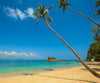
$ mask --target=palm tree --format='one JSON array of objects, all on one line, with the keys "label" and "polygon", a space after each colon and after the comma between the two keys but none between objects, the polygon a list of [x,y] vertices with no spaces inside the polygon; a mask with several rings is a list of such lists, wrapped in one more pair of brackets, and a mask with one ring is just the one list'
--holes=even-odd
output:
[{"label": "palm tree", "polygon": [[[68,2],[68,0],[59,0],[58,3],[58,9],[62,7],[63,7],[63,13],[66,9],[66,8],[75,13],[91,21],[97,25],[99,28],[100,26],[100,24],[99,24],[95,21],[88,17],[77,12],[69,8],[70,5],[71,7],[71,4],[66,2]],[[98,12],[100,13],[100,9]]]},{"label": "palm tree", "polygon": [[[36,25],[39,21],[41,18],[44,19],[44,20],[46,24],[52,32],[53,31],[59,39],[76,55],[77,58],[80,60],[81,63],[88,69],[91,73],[97,77],[100,78],[100,75],[99,74],[89,68],[85,63],[85,62],[80,58],[80,56],[78,56],[78,54],[73,49],[64,39],[60,37],[53,29],[53,28],[51,28],[51,26],[48,24],[48,22],[50,23],[52,21],[50,17],[48,17],[48,11],[49,11],[49,9],[51,9],[52,7],[51,5],[49,8],[45,9],[45,6],[43,5],[42,7],[41,5],[38,5],[39,7],[38,9],[35,9],[37,11],[34,14],[36,16],[36,18],[38,18],[38,21],[37,21]],[[49,21],[47,22],[47,21]]]},{"label": "palm tree", "polygon": [[[95,9],[100,6],[100,0],[97,0],[95,4]],[[100,9],[98,9],[96,13],[95,12],[94,17],[95,15],[99,16],[100,14]]]},{"label": "palm tree", "polygon": [[99,7],[100,5],[100,0],[97,0],[95,4],[95,8]]}]

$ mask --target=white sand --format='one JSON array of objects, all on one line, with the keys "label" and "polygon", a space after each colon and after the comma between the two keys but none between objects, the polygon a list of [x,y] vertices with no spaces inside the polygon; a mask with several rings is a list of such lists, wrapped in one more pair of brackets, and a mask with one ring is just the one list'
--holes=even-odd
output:
[{"label": "white sand", "polygon": [[[83,67],[78,67],[68,68],[60,69],[52,71],[37,73],[32,74],[34,75],[22,75],[10,76],[0,77],[0,83],[100,83],[100,79],[94,76],[82,66]],[[100,62],[91,62],[93,63],[91,64],[95,64],[93,65],[88,65],[92,68],[96,68],[95,69],[99,74],[100,72]],[[94,65],[96,64],[98,65]]]}]

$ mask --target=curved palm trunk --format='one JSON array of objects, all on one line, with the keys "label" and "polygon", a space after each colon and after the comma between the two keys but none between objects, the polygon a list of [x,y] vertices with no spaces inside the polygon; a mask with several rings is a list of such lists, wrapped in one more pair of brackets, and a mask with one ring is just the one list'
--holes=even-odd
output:
[{"label": "curved palm trunk", "polygon": [[73,10],[68,7],[67,7],[69,10],[85,18],[91,21],[97,25],[99,28],[100,26],[100,24],[99,24],[93,20],[77,12]]},{"label": "curved palm trunk", "polygon": [[60,38],[61,41],[73,52],[80,61],[85,67],[86,69],[90,71],[93,75],[99,78],[100,78],[100,74],[99,74],[94,71],[89,67],[85,64],[85,63],[80,57],[73,49],[70,45],[69,47],[69,44],[56,33],[47,22],[45,19],[46,18],[43,18],[46,24],[46,26],[47,24],[49,28],[55,33],[58,38]]}]

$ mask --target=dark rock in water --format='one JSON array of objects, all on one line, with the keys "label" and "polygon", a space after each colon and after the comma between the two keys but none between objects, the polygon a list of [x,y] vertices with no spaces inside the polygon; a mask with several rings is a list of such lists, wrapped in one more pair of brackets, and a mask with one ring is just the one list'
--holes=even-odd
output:
[{"label": "dark rock in water", "polygon": [[22,75],[33,75],[33,73],[22,73]]},{"label": "dark rock in water", "polygon": [[42,69],[44,70],[48,70],[53,71],[53,69]]},{"label": "dark rock in water", "polygon": [[70,63],[64,63],[62,64],[68,65]]},{"label": "dark rock in water", "polygon": [[76,60],[75,62],[80,62],[80,60]]}]

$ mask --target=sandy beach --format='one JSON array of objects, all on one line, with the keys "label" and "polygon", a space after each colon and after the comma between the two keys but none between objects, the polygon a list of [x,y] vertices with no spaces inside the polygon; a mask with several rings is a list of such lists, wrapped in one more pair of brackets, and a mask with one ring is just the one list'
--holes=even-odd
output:
[{"label": "sandy beach", "polygon": [[[100,79],[94,76],[89,72],[82,66],[80,67],[75,67],[69,68],[57,69],[50,71],[49,70],[45,72],[41,72],[33,73],[23,74],[11,76],[6,76],[0,77],[0,83],[100,83]],[[94,70],[99,73],[100,73],[100,62],[89,62],[89,66]]]}]

